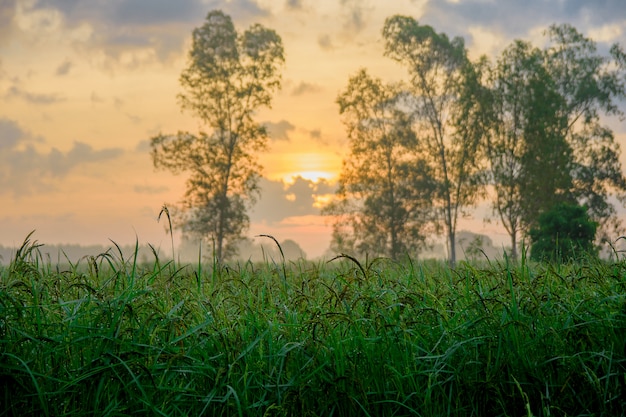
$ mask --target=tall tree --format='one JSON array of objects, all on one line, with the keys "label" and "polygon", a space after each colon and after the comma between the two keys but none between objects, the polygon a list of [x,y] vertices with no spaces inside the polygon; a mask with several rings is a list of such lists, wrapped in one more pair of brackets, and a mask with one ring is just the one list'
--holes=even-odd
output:
[{"label": "tall tree", "polygon": [[237,32],[230,17],[220,11],[210,11],[202,26],[193,30],[188,67],[181,73],[180,82],[185,92],[178,96],[182,109],[198,117],[207,130],[196,135],[186,132],[169,135],[159,134],[151,139],[152,156],[155,167],[178,173],[187,171],[189,175],[177,222],[185,233],[204,238],[209,237],[215,241],[215,254],[219,260],[232,253],[235,245],[249,225],[247,208],[255,202],[259,191],[258,184],[261,168],[254,153],[267,147],[267,133],[265,128],[252,118],[259,108],[270,106],[272,95],[280,86],[281,77],[280,70],[284,62],[284,51],[280,36],[274,31],[255,24],[241,34]]},{"label": "tall tree", "polygon": [[470,96],[474,93],[472,81],[475,77],[462,38],[449,39],[445,34],[437,34],[432,27],[420,24],[411,17],[394,16],[386,20],[383,31],[385,42],[385,55],[407,66],[410,76],[410,91],[413,97],[409,104],[414,114],[415,128],[423,147],[429,156],[429,163],[437,183],[437,189],[433,202],[446,235],[450,264],[456,263],[455,238],[458,219],[463,209],[475,203],[481,189],[482,173],[477,156],[479,139],[481,135],[475,119],[463,121],[460,114],[472,114],[467,106],[468,100],[460,100],[463,95]]},{"label": "tall tree", "polygon": [[433,186],[428,168],[418,151],[418,140],[412,128],[411,118],[404,108],[403,94],[397,85],[383,83],[380,79],[372,78],[364,69],[349,79],[347,89],[341,93],[337,99],[347,132],[350,145],[350,153],[344,161],[335,201],[325,209],[325,213],[336,215],[332,244],[337,251],[349,249],[373,255],[381,255],[396,259],[410,251],[417,251],[425,241],[424,229],[429,222],[431,194]]},{"label": "tall tree", "polygon": [[609,54],[601,55],[597,50],[596,43],[581,34],[571,25],[552,25],[547,32],[550,42],[545,51],[545,64],[563,101],[560,117],[566,120],[560,133],[567,141],[573,151],[572,178],[573,182],[572,194],[580,203],[586,205],[593,220],[605,227],[615,216],[615,208],[609,201],[609,196],[614,193],[623,202],[626,197],[626,183],[619,158],[620,148],[611,130],[602,124],[601,115],[613,115],[624,116],[618,105],[618,101],[626,97],[626,69],[623,64],[623,52],[618,44],[613,45]]},{"label": "tall tree", "polygon": [[615,101],[625,96],[624,67],[620,67],[621,47],[614,45],[609,56],[598,55],[594,43],[568,25],[553,26],[546,32],[551,43],[542,50],[522,41],[516,41],[503,52],[493,70],[490,82],[492,94],[488,153],[493,183],[496,187],[494,206],[511,237],[515,254],[518,230],[525,234],[537,227],[537,223],[542,214],[562,204],[582,204],[588,207],[593,219],[603,225],[615,224],[615,209],[608,200],[612,192],[622,199],[626,190],[626,182],[623,176],[619,159],[619,146],[614,140],[613,133],[601,124],[601,115],[622,115]]},{"label": "tall tree", "polygon": [[489,126],[486,147],[494,193],[493,207],[510,237],[512,247],[511,256],[515,259],[517,255],[517,243],[519,236],[529,225],[543,205],[550,206],[563,199],[572,184],[568,165],[571,158],[571,151],[560,135],[564,120],[558,117],[562,101],[544,67],[544,56],[542,51],[523,41],[516,41],[504,51],[491,71],[491,98],[488,112]]}]

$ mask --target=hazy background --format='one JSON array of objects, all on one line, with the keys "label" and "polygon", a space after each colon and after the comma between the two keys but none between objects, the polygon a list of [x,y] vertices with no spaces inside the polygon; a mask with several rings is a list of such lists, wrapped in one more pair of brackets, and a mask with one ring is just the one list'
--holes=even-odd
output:
[{"label": "hazy background", "polygon": [[[405,77],[404,69],[383,56],[381,33],[384,20],[394,14],[408,14],[450,36],[463,36],[472,57],[497,54],[515,38],[524,38],[541,47],[544,40],[541,32],[553,23],[569,23],[596,41],[603,52],[615,41],[626,47],[626,5],[623,0],[455,0],[326,0],[0,0],[0,246],[19,246],[32,229],[38,241],[49,244],[110,245],[110,239],[123,246],[148,243],[170,254],[170,238],[157,218],[163,203],[176,203],[183,193],[184,178],[152,169],[148,141],[153,134],[199,129],[197,120],[180,112],[175,96],[180,92],[178,78],[185,65],[192,29],[201,25],[208,11],[219,8],[231,15],[239,30],[257,22],[276,30],[284,41],[286,61],[282,91],[275,96],[273,108],[261,112],[257,119],[267,124],[271,134],[270,151],[261,156],[265,178],[261,181],[263,196],[251,214],[252,226],[249,235],[271,234],[280,241],[293,240],[310,259],[322,255],[329,246],[331,228],[318,211],[331,194],[347,144],[334,99],[360,67],[388,81]],[[495,248],[508,243],[508,237],[496,220],[483,221],[490,211],[486,202],[461,221],[459,229],[489,235]],[[607,120],[622,147],[626,142],[626,124],[618,119]],[[626,211],[619,207],[621,218]]]}]

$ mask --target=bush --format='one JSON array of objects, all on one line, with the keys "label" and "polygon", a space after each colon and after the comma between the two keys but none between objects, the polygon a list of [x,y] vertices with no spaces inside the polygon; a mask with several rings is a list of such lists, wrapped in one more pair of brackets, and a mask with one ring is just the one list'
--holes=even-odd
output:
[{"label": "bush", "polygon": [[538,220],[538,227],[530,230],[531,246],[531,259],[539,261],[549,261],[554,262],[567,261],[582,256],[597,256],[597,249],[593,243],[597,227],[597,223],[591,220],[587,212],[587,208],[578,204],[566,203],[560,203],[541,215]]}]

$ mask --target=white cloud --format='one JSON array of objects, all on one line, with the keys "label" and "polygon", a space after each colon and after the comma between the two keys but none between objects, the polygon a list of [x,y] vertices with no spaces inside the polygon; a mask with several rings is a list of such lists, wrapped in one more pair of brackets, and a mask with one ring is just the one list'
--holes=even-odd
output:
[{"label": "white cloud", "polygon": [[470,53],[476,58],[482,55],[493,56],[497,54],[506,46],[507,42],[500,33],[483,26],[472,26],[468,28],[471,39],[471,45]]},{"label": "white cloud", "polygon": [[598,42],[612,43],[613,42],[618,41],[620,37],[624,34],[624,28],[626,24],[626,20],[621,22],[604,25],[600,27],[588,30],[588,36]]}]

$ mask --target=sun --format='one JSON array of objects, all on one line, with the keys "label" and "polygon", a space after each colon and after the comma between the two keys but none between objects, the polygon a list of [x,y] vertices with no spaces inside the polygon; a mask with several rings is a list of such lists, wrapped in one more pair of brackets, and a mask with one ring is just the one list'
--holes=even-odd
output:
[{"label": "sun", "polygon": [[300,177],[313,183],[318,183],[321,181],[333,181],[337,176],[338,166],[341,164],[337,162],[335,155],[323,153],[307,152],[294,152],[289,154],[289,157],[282,161],[283,168],[281,178],[287,184],[293,184],[296,180],[296,178]]},{"label": "sun", "polygon": [[293,184],[296,180],[296,178],[300,177],[306,180],[310,181],[314,183],[318,183],[323,180],[325,181],[329,181],[333,179],[335,175],[329,172],[323,171],[312,170],[308,171],[304,171],[294,172],[289,174],[284,177],[284,182],[289,184]]}]

